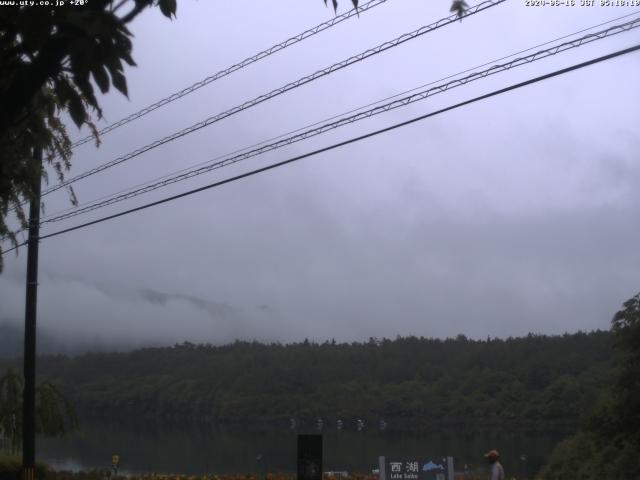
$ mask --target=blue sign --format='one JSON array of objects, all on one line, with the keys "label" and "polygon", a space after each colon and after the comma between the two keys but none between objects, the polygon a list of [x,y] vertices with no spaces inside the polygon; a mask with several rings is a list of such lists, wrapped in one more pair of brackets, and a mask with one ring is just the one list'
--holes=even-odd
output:
[{"label": "blue sign", "polygon": [[445,467],[441,465],[437,464],[430,460],[423,461],[413,460],[392,460],[386,462],[386,480],[445,480]]}]

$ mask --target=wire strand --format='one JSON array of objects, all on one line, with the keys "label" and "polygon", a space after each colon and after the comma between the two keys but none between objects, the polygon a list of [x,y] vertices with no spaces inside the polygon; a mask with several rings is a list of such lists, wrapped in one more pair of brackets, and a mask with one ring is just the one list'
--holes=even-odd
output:
[{"label": "wire strand", "polygon": [[149,180],[100,197],[85,203],[60,210],[44,217],[43,220],[77,210],[120,195],[184,173],[222,159],[300,132],[305,130],[379,104],[408,94],[418,90],[472,71],[515,56],[588,31],[640,13],[636,11],[574,32],[504,56],[430,82],[367,104],[315,122],[244,147],[196,164]]},{"label": "wire strand", "polygon": [[[398,46],[408,41],[422,36],[459,20],[457,13],[403,35],[337,63],[271,91],[230,109],[215,115],[131,152],[55,185],[42,192],[43,196],[58,190],[78,181],[108,169],[156,148],[206,127],[212,124],[311,82],[385,51]],[[507,0],[487,0],[470,8],[465,12],[465,17],[471,16],[505,2]]]},{"label": "wire strand", "polygon": [[186,172],[126,193],[114,196],[104,201],[96,202],[68,213],[56,215],[42,221],[41,225],[64,220],[108,206],[167,186],[182,181],[228,166],[258,155],[281,148],[343,126],[423,100],[432,96],[489,76],[538,61],[569,50],[640,27],[640,17],[623,24],[614,26],[602,31],[590,34],[580,38],[554,46],[545,50],[540,50],[528,56],[520,57],[501,65],[494,65],[488,69],[474,73],[405,97],[383,105],[320,126],[264,146],[239,154],[200,168],[190,170]]},{"label": "wire strand", "polygon": [[[47,239],[97,224],[188,196],[264,172],[307,158],[373,137],[444,113],[515,90],[555,77],[640,50],[640,44],[567,67],[521,82],[491,92],[414,118],[340,142],[257,169],[207,185],[111,215],[45,235],[39,237],[39,240]],[[21,244],[5,251],[5,253],[15,250],[25,244]]]},{"label": "wire strand", "polygon": [[[287,48],[358,15],[374,8],[389,0],[372,0],[362,5],[336,16],[329,20],[287,39],[245,59],[181,90],[170,95],[99,130],[99,135],[104,135],[118,128],[134,121],[160,108],[194,92],[207,85],[278,52]],[[77,147],[94,139],[93,135],[89,135],[73,143],[71,147]]]}]

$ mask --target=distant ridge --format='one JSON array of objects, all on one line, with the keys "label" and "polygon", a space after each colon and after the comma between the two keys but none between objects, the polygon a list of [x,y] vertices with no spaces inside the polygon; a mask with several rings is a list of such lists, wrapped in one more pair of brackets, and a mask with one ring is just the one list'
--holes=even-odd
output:
[{"label": "distant ridge", "polygon": [[252,424],[276,422],[289,426],[291,417],[307,423],[322,418],[333,424],[339,419],[350,422],[360,418],[372,425],[383,419],[391,426],[401,423],[420,425],[436,422],[461,422],[470,423],[503,422],[528,426],[578,422],[595,404],[613,376],[613,335],[607,330],[558,336],[530,335],[522,338],[470,340],[463,335],[445,340],[401,336],[393,340],[373,338],[363,343],[303,342],[286,345],[242,342],[221,346],[182,344],[171,347],[144,348],[126,353],[87,353],[74,358],[48,357],[39,362],[40,377],[54,382],[64,390],[84,416],[129,417],[158,421],[185,420],[225,424]]}]

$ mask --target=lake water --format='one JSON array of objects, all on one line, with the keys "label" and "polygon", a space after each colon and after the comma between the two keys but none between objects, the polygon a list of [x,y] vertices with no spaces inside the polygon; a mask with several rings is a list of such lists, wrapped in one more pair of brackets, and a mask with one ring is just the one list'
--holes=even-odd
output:
[{"label": "lake water", "polygon": [[[68,437],[56,439],[37,439],[37,460],[42,460],[57,468],[70,470],[108,468],[113,454],[120,455],[120,471],[124,473],[181,473],[185,474],[295,472],[297,431],[286,428],[253,429],[148,425],[136,425],[125,422],[86,421],[81,423],[81,430]],[[368,472],[377,467],[378,456],[383,455],[388,459],[425,461],[433,459],[437,462],[447,455],[454,456],[456,470],[462,471],[465,463],[471,469],[485,467],[483,453],[493,448],[499,449],[508,476],[533,476],[541,466],[557,442],[566,436],[569,432],[535,432],[513,431],[497,427],[470,430],[463,428],[438,428],[416,431],[365,429],[359,432],[352,428],[339,431],[333,426],[323,428],[324,458],[324,470],[345,470],[351,472]],[[317,433],[312,429],[301,433]]]}]

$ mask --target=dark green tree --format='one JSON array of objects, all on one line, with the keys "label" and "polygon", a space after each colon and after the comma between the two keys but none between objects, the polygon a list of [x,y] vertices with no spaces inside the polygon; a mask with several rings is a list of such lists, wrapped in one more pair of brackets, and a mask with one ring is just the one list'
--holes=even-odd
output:
[{"label": "dark green tree", "polygon": [[[32,186],[40,176],[46,180],[46,170],[31,157],[34,148],[39,147],[44,153],[45,163],[53,168],[59,181],[64,180],[64,171],[70,167],[71,145],[66,128],[59,116],[66,111],[78,128],[86,125],[92,132],[98,144],[99,140],[90,112],[101,118],[101,109],[95,94],[96,87],[103,95],[113,87],[127,96],[127,86],[123,64],[133,65],[131,33],[126,26],[148,7],[158,6],[163,15],[170,18],[176,14],[177,0],[92,0],[77,8],[35,8],[29,7],[3,8],[0,16],[0,156],[0,239],[8,239],[17,246],[16,231],[9,228],[6,221],[9,211],[14,211],[20,223],[20,229],[27,229],[27,223],[23,203],[33,197]],[[454,0],[451,10],[462,16],[466,7],[464,0]],[[77,203],[72,190],[68,188],[72,203]],[[2,250],[0,246],[0,272],[2,269]],[[338,8],[338,0],[332,0],[334,9]],[[358,0],[351,0],[354,6],[358,7]]]},{"label": "dark green tree", "polygon": [[[48,357],[39,363],[39,378],[56,383],[82,415],[132,415],[136,417],[210,421],[222,423],[252,423],[288,421],[291,417],[315,420],[319,416],[330,420],[363,418],[370,423],[383,418],[393,425],[428,426],[443,422],[471,424],[478,421],[508,422],[515,426],[551,425],[575,425],[595,406],[599,395],[613,381],[611,352],[614,336],[610,331],[558,336],[536,336],[487,342],[463,338],[443,340],[413,337],[355,343],[317,344],[311,341],[287,345],[240,342],[224,346],[183,344],[165,348],[150,348],[127,353],[89,354],[77,357]],[[527,374],[538,365],[548,365],[545,375],[534,383],[527,382]]]},{"label": "dark green tree", "polygon": [[584,429],[558,446],[541,474],[546,479],[578,478],[588,480],[605,478],[630,479],[640,478],[640,388],[640,293],[623,303],[622,309],[615,314],[611,322],[616,341],[615,346],[620,352],[616,374],[616,379],[609,393],[590,416]]},{"label": "dark green tree", "polygon": [[[640,448],[640,293],[623,303],[624,308],[616,313],[612,320],[612,329],[615,333],[617,340],[617,345],[624,353],[621,363],[620,372],[615,387],[612,405],[613,415],[617,421],[613,424],[615,431],[623,435]],[[601,429],[607,428],[605,425],[601,425]]]},{"label": "dark green tree", "polygon": [[[131,33],[126,26],[148,7],[158,6],[163,15],[170,18],[176,14],[176,0],[92,0],[77,8],[5,7],[0,14],[0,154],[0,237],[9,239],[16,245],[15,232],[10,229],[5,221],[9,211],[14,209],[23,229],[27,227],[22,203],[33,196],[32,187],[35,179],[45,175],[45,171],[32,157],[34,148],[38,147],[42,149],[46,163],[52,166],[60,181],[70,165],[71,151],[69,137],[60,116],[66,111],[78,127],[88,125],[98,142],[98,137],[92,122],[90,111],[101,117],[101,109],[95,94],[95,88],[106,94],[112,86],[127,96],[127,86],[123,64],[133,65]],[[2,259],[0,249],[0,269]]]},{"label": "dark green tree", "polygon": [[[47,437],[60,436],[76,428],[78,423],[75,411],[70,403],[51,382],[44,382],[36,387],[36,433]],[[17,453],[22,439],[22,406],[23,378],[9,369],[5,375],[0,379],[0,428],[9,439],[11,453]]]}]

